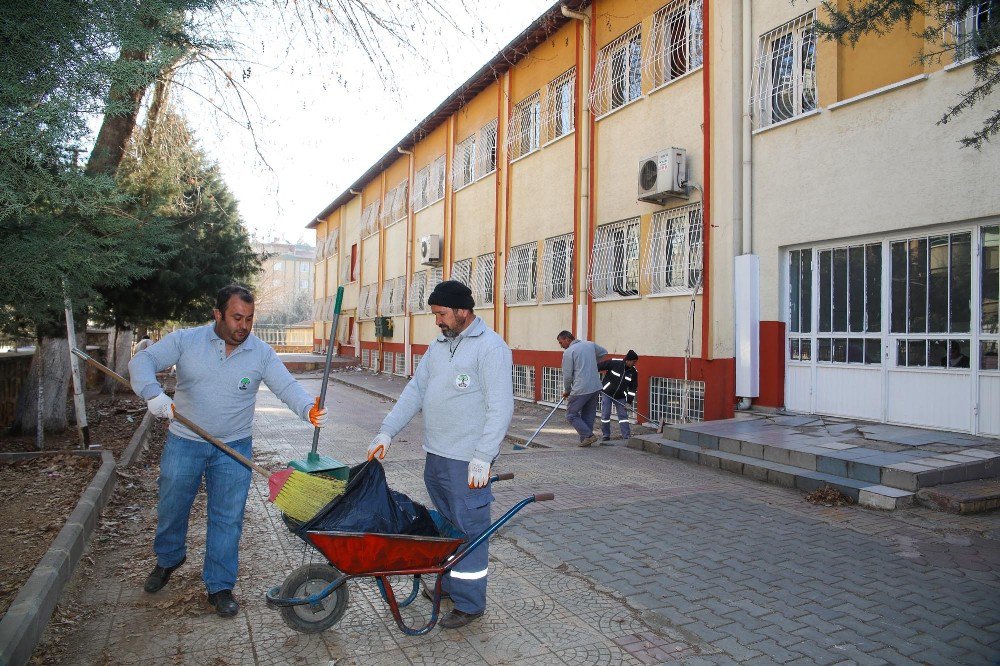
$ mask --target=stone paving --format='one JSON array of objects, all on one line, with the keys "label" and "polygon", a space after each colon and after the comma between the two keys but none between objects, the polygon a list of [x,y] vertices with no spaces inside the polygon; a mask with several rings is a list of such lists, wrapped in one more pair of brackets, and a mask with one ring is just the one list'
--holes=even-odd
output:
[{"label": "stone paving", "polygon": [[[495,485],[495,516],[521,498],[536,492],[555,492],[556,501],[528,506],[491,540],[489,607],[484,618],[462,629],[409,638],[399,631],[371,581],[350,582],[351,602],[340,624],[319,635],[295,634],[263,600],[264,592],[314,555],[286,530],[266,500],[266,483],[256,480],[248,509],[237,595],[244,607],[235,621],[214,617],[199,588],[201,551],[196,538],[187,564],[158,596],[143,594],[140,579],[98,575],[75,583],[75,602],[87,606],[86,620],[64,639],[75,646],[65,663],[362,664],[773,664],[992,664],[1000,659],[1000,515],[956,516],[915,508],[886,513],[857,508],[812,506],[796,491],[619,446],[579,449],[572,433],[546,431],[543,448],[514,452],[506,445],[494,471],[514,471],[515,480]],[[335,382],[327,395],[334,421],[322,434],[320,452],[352,464],[358,462],[391,401]],[[255,444],[257,458],[268,466],[305,455],[312,429],[295,419],[269,392],[260,392]],[[419,417],[395,439],[385,464],[391,485],[424,502]],[[532,432],[545,410],[519,405],[513,431]],[[430,603],[420,597],[406,615],[412,623],[429,611]],[[188,600],[189,612],[179,614],[169,601]],[[97,562],[97,571],[115,572],[114,562]],[[192,525],[192,536],[203,532],[203,518]],[[306,379],[307,388],[318,391],[318,380]]]}]

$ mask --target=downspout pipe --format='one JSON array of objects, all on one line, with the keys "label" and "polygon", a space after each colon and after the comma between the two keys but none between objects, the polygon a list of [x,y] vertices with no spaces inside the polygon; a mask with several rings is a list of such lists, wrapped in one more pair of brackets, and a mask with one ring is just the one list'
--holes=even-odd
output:
[{"label": "downspout pipe", "polygon": [[749,100],[753,74],[752,23],[752,0],[742,0],[742,63],[742,96],[741,101],[743,105],[742,126],[742,233],[741,254],[753,254],[752,163],[752,118]]},{"label": "downspout pipe", "polygon": [[[407,296],[412,283],[412,262],[413,230],[411,206],[407,205],[406,230],[406,260],[405,269]],[[404,304],[406,315],[403,319],[405,370],[406,375],[412,375],[411,323],[412,315],[409,311],[409,297]],[[396,149],[399,154],[408,156],[407,181],[408,185],[407,192],[408,198],[411,190],[413,175],[413,152],[397,145]]]},{"label": "downspout pipe", "polygon": [[711,215],[712,133],[711,98],[712,91],[711,82],[711,17],[710,10],[711,2],[703,2],[702,8],[703,40],[703,62],[702,81],[703,103],[703,142],[704,164],[703,189],[703,255],[702,278],[702,327],[701,354],[702,360],[710,360],[711,328],[711,237],[712,219]]},{"label": "downspout pipe", "polygon": [[562,16],[583,22],[582,52],[581,59],[583,65],[578,73],[580,78],[581,102],[582,111],[577,129],[580,133],[580,174],[579,204],[580,216],[577,238],[583,241],[574,244],[579,254],[578,291],[576,329],[576,335],[589,339],[589,292],[587,288],[589,269],[590,239],[590,165],[591,161],[590,146],[591,113],[589,96],[591,68],[591,17],[586,13],[569,9],[566,5],[560,5]]}]

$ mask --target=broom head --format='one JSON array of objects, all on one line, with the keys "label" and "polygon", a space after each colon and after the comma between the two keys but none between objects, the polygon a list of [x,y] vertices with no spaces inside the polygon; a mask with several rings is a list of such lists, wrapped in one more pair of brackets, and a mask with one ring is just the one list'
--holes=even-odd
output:
[{"label": "broom head", "polygon": [[299,522],[306,522],[312,518],[333,499],[344,492],[346,481],[312,475],[288,468],[272,474],[269,478],[269,499],[282,513]]}]

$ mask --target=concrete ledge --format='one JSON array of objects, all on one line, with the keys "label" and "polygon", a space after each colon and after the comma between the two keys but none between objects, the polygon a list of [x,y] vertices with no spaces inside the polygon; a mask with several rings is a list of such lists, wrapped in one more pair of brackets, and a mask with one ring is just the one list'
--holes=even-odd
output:
[{"label": "concrete ledge", "polygon": [[989,511],[1000,507],[1000,480],[994,479],[983,479],[922,489],[918,491],[916,496],[918,503],[933,509],[958,514],[968,514]]},{"label": "concrete ledge", "polygon": [[116,480],[114,456],[108,451],[100,451],[102,465],[81,497],[76,507],[27,581],[20,590],[0,622],[0,664],[23,664],[28,661],[49,620],[63,589],[72,575],[103,509],[113,492]]}]

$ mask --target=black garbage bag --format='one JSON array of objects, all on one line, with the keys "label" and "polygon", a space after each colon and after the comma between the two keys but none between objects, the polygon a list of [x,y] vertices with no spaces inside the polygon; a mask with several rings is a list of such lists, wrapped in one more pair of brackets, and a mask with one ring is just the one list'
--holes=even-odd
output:
[{"label": "black garbage bag", "polygon": [[347,486],[343,494],[333,500],[314,517],[299,528],[299,534],[303,536],[306,531],[334,531],[439,537],[440,533],[427,508],[404,494],[389,488],[382,464],[376,459],[351,468]]}]

